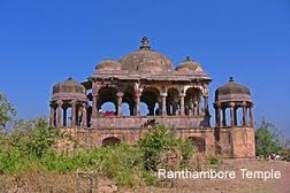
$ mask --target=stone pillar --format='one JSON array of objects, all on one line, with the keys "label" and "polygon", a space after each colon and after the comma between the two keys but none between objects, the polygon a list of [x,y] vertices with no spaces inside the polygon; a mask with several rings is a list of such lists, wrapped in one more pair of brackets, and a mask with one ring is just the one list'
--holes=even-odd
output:
[{"label": "stone pillar", "polygon": [[235,120],[234,110],[235,104],[234,103],[230,103],[230,110],[231,122],[231,126],[234,127],[235,125],[235,123],[234,118]]},{"label": "stone pillar", "polygon": [[72,100],[71,103],[72,108],[71,111],[71,127],[75,127],[76,125],[76,115],[77,117],[76,108],[76,100]]},{"label": "stone pillar", "polygon": [[222,124],[225,128],[227,125],[227,121],[226,112],[226,108],[223,108],[222,111]]},{"label": "stone pillar", "polygon": [[55,126],[55,109],[53,105],[51,103],[50,107],[50,111],[49,124],[51,126]]},{"label": "stone pillar", "polygon": [[120,116],[122,115],[122,101],[124,93],[122,92],[118,92],[117,95],[117,115]]},{"label": "stone pillar", "polygon": [[244,101],[242,109],[243,113],[242,122],[243,120],[243,126],[247,126],[247,109],[246,104]]},{"label": "stone pillar", "polygon": [[249,109],[250,126],[250,127],[254,127],[254,121],[253,114],[253,110],[251,106]]},{"label": "stone pillar", "polygon": [[98,114],[97,103],[98,96],[99,95],[95,94],[91,97],[93,98],[92,105],[92,118],[96,118]]},{"label": "stone pillar", "polygon": [[208,100],[208,96],[204,96],[204,111],[205,115],[209,115],[209,111]]},{"label": "stone pillar", "polygon": [[65,106],[63,109],[63,126],[66,127],[67,127],[67,109]]},{"label": "stone pillar", "polygon": [[196,116],[198,115],[198,107],[199,109],[198,101],[195,100],[193,103],[194,103],[193,108],[193,115]]},{"label": "stone pillar", "polygon": [[223,127],[222,121],[224,118],[222,116],[222,110],[221,106],[218,110],[219,122],[218,124],[220,124],[217,126],[222,127]]},{"label": "stone pillar", "polygon": [[129,108],[131,117],[133,114],[134,116],[134,103],[132,104],[133,103],[129,103]]},{"label": "stone pillar", "polygon": [[219,127],[220,117],[219,112],[219,108],[215,103],[215,119],[216,125],[215,123],[216,127]]},{"label": "stone pillar", "polygon": [[81,126],[83,127],[87,127],[87,112],[86,103],[85,101],[82,105],[82,117]]},{"label": "stone pillar", "polygon": [[161,115],[164,116],[168,115],[167,114],[167,111],[166,104],[167,106],[166,101],[167,93],[165,92],[160,94],[161,95],[162,103],[161,105],[162,107]]},{"label": "stone pillar", "polygon": [[237,118],[238,120],[237,115],[237,107],[234,107],[234,125],[237,126],[238,125],[238,121]]},{"label": "stone pillar", "polygon": [[135,96],[135,115],[139,116],[140,114],[140,103],[141,93],[136,93]]},{"label": "stone pillar", "polygon": [[60,99],[58,102],[57,100],[57,119],[56,126],[58,127],[62,127],[62,107],[63,103]]},{"label": "stone pillar", "polygon": [[185,104],[184,106],[185,102],[184,101],[185,95],[186,94],[182,93],[180,95],[180,115],[183,116],[185,115]]},{"label": "stone pillar", "polygon": [[215,113],[216,118],[215,116],[216,122],[216,127],[217,127],[221,128],[222,126],[222,111],[221,104],[215,104],[215,111],[216,115]]}]

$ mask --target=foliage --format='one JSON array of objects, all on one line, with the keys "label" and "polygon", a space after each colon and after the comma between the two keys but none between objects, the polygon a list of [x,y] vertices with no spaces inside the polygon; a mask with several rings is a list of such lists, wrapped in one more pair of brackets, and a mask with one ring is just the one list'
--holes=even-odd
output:
[{"label": "foliage", "polygon": [[143,153],[144,164],[144,168],[147,170],[151,171],[155,171],[157,170],[157,166],[161,163],[162,157],[162,153],[167,153],[172,152],[177,154],[181,154],[181,166],[185,166],[187,162],[190,158],[192,155],[193,151],[192,144],[188,141],[177,139],[173,132],[164,126],[158,125],[154,127],[145,135],[145,137],[139,141],[139,146]]},{"label": "foliage", "polygon": [[157,166],[160,162],[160,155],[162,151],[169,150],[173,145],[175,141],[173,136],[171,132],[163,126],[155,126],[147,133],[143,139],[139,141],[139,146],[144,153],[144,166],[146,170],[151,170],[156,171],[157,167]]},{"label": "foliage", "polygon": [[187,141],[178,140],[171,131],[162,126],[157,126],[151,129],[141,141],[136,146],[132,146],[122,143],[118,145],[88,149],[77,148],[72,154],[65,154],[57,152],[55,148],[57,140],[71,140],[59,132],[54,127],[49,127],[44,118],[36,118],[38,119],[28,121],[22,120],[16,122],[13,130],[9,133],[4,133],[0,134],[0,173],[14,173],[32,170],[41,171],[65,173],[74,172],[78,170],[85,171],[94,171],[98,174],[104,176],[114,179],[120,185],[131,186],[141,184],[156,184],[157,178],[153,174],[162,158],[162,153],[173,152],[179,152],[182,158],[182,166],[185,167],[192,154],[192,145]]},{"label": "foliage", "polygon": [[6,96],[0,93],[0,129],[1,129],[5,128],[6,124],[13,118],[14,115],[15,117],[16,112],[12,105],[11,104],[7,99]]},{"label": "foliage", "polygon": [[218,165],[220,162],[220,160],[217,156],[211,155],[206,159],[208,160],[208,164],[211,165]]},{"label": "foliage", "polygon": [[275,134],[275,128],[273,124],[265,121],[264,119],[261,124],[255,133],[256,143],[256,154],[259,156],[267,157],[271,154],[274,153],[279,153],[281,149],[281,147],[279,143],[279,140]]}]

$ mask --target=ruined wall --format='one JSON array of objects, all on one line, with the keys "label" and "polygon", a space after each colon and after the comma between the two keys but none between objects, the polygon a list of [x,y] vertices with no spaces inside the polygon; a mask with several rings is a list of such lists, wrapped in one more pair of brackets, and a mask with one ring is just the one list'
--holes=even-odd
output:
[{"label": "ruined wall", "polygon": [[220,151],[220,152],[224,157],[237,158],[254,158],[255,156],[255,135],[254,128],[248,127],[232,127],[230,128],[223,128],[219,130],[219,140],[217,140],[217,147]]}]

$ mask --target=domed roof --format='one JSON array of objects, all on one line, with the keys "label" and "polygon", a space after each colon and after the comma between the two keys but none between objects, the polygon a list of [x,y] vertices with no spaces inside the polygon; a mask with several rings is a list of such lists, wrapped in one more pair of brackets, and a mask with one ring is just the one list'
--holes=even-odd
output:
[{"label": "domed roof", "polygon": [[237,83],[233,80],[233,76],[232,78],[231,76],[229,82],[224,85],[220,87],[216,90],[216,95],[223,95],[238,94],[242,94],[251,95],[250,90],[249,88],[243,85]]},{"label": "domed roof", "polygon": [[121,59],[120,62],[122,66],[122,70],[127,70],[131,72],[134,71],[148,72],[155,73],[167,71],[172,70],[171,61],[165,56],[158,52],[151,50],[149,43],[149,41],[147,37],[143,37],[141,41],[141,45],[139,49],[139,50],[130,53]]},{"label": "domed roof", "polygon": [[112,60],[105,60],[96,65],[96,70],[121,70],[121,65],[118,61]]},{"label": "domed roof", "polygon": [[183,62],[176,67],[176,70],[180,72],[190,72],[199,73],[203,73],[203,69],[202,69],[201,65],[194,60],[193,60],[188,56]]},{"label": "domed roof", "polygon": [[85,94],[85,87],[79,83],[75,80],[71,79],[73,78],[69,78],[64,81],[53,86],[53,94],[60,93],[81,93]]}]

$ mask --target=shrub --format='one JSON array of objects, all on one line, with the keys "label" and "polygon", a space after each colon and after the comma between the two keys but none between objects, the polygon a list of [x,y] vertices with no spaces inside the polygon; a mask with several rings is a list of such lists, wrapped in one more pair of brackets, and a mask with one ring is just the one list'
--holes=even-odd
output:
[{"label": "shrub", "polygon": [[264,121],[262,121],[261,126],[256,130],[255,134],[256,148],[256,152],[257,156],[259,156],[268,157],[270,154],[275,153],[279,153],[281,149],[281,147],[279,144],[279,140],[275,137],[273,133],[274,127],[271,123]]}]

